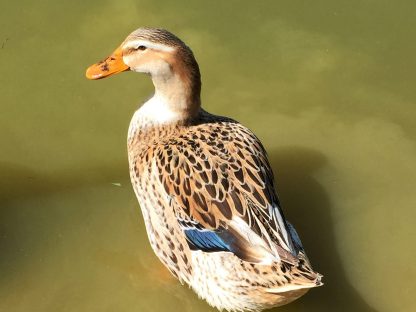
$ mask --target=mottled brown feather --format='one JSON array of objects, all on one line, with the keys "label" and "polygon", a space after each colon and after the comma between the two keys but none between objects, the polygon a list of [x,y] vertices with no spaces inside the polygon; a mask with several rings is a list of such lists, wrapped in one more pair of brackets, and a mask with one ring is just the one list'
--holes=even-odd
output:
[{"label": "mottled brown feather", "polygon": [[[272,208],[282,215],[274,188],[273,174],[264,149],[258,139],[251,131],[232,119],[211,115],[201,110],[200,116],[190,124],[150,128],[141,134],[150,137],[158,137],[160,140],[152,140],[153,158],[146,151],[146,156],[138,159],[137,166],[150,166],[155,163],[159,179],[167,194],[172,197],[172,206],[177,214],[194,222],[198,222],[203,228],[215,230],[222,226],[229,228],[232,216],[241,216],[252,230],[261,237],[270,236],[265,241],[270,241],[277,246],[270,246],[270,251],[278,246],[288,252],[283,254],[283,259],[294,260],[293,254],[290,258],[292,244],[290,236],[284,238],[282,234],[286,232],[270,214]],[[260,215],[266,216],[261,218],[253,218]],[[267,232],[261,230],[261,226],[265,228]],[[256,246],[247,246],[247,248],[256,248]],[[160,131],[164,133],[153,134]]]}]

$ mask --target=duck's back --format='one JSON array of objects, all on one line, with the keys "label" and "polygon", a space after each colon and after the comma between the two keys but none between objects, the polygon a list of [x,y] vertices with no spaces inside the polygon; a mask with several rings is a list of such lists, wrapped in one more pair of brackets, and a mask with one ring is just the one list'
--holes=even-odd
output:
[{"label": "duck's back", "polygon": [[[320,277],[311,268],[295,230],[284,218],[275,190],[273,175],[265,150],[256,136],[248,129],[232,119],[212,115],[202,111],[198,117],[186,123],[169,125],[150,125],[145,121],[135,127],[135,132],[130,134],[129,145],[129,156],[132,181],[142,209],[151,245],[161,260],[175,276],[191,285],[201,296],[217,307],[227,309],[237,305],[245,309],[256,309],[267,304],[283,304],[295,299],[304,293],[306,289],[320,284]],[[212,290],[209,286],[216,285],[220,292]]]}]

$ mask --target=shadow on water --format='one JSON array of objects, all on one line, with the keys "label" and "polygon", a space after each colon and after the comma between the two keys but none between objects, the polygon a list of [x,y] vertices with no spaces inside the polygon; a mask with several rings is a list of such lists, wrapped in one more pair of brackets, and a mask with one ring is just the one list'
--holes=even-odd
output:
[{"label": "shadow on water", "polygon": [[336,248],[336,242],[334,234],[334,221],[331,215],[331,205],[325,190],[313,177],[314,173],[326,165],[325,156],[317,151],[301,147],[294,146],[269,152],[269,158],[275,173],[279,195],[287,218],[296,227],[315,270],[324,275],[324,286],[312,290],[302,298],[287,306],[274,310],[279,311],[344,311],[371,312],[376,311],[368,305],[348,281],[338,252]]},{"label": "shadow on water", "polygon": [[7,162],[0,162],[1,177],[0,182],[0,255],[0,270],[3,274],[0,282],[8,275],[18,272],[19,264],[32,260],[28,257],[41,245],[45,243],[46,238],[49,232],[53,232],[51,219],[59,214],[60,207],[55,207],[39,205],[39,199],[53,195],[72,191],[76,189],[86,188],[96,185],[101,185],[115,183],[130,184],[128,176],[127,162],[104,167],[97,167],[79,168],[75,170],[59,171],[49,174],[41,173],[24,166]]},{"label": "shadow on water", "polygon": [[67,191],[78,188],[105,183],[115,183],[128,180],[128,166],[127,162],[104,167],[95,167],[81,168],[48,174],[37,172],[30,168],[17,164],[0,162],[0,170],[1,174],[0,185],[0,204],[13,200],[26,199],[33,197],[48,195],[63,191]]},{"label": "shadow on water", "polygon": [[[344,311],[371,312],[375,310],[366,303],[348,281],[336,245],[333,226],[334,222],[331,215],[331,206],[327,195],[322,187],[314,178],[314,173],[326,165],[326,159],[320,152],[300,147],[288,147],[269,152],[270,161],[275,171],[280,196],[286,216],[295,226],[301,237],[313,265],[316,270],[324,275],[324,286],[312,290],[302,298],[289,305],[273,310],[282,312],[299,311]],[[124,181],[128,181],[128,175],[127,164],[122,163],[106,167],[81,168],[67,172],[58,172],[50,175],[42,174],[18,165],[7,163],[0,163],[0,171],[2,175],[0,182],[0,234],[3,222],[7,222],[8,218],[16,214],[7,203],[20,199],[29,199],[97,184]],[[4,255],[6,250],[11,248],[10,243],[2,239],[3,235],[0,236],[0,250]],[[7,258],[0,262],[0,267],[5,267]]]}]

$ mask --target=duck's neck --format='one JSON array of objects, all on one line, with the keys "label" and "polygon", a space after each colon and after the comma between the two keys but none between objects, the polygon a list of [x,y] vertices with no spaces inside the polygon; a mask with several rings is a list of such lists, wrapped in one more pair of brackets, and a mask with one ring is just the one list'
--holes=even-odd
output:
[{"label": "duck's neck", "polygon": [[198,65],[193,56],[192,52],[188,51],[179,50],[174,58],[169,59],[165,64],[166,68],[151,73],[153,83],[155,87],[155,91],[154,98],[165,105],[165,108],[174,114],[180,119],[186,120],[195,117],[199,112],[201,104],[200,97],[201,85],[200,74]]},{"label": "duck's neck", "polygon": [[152,77],[155,88],[154,100],[163,103],[165,107],[164,109],[168,110],[177,115],[178,118],[184,119],[192,117],[198,112],[201,104],[199,90],[196,92],[191,83],[183,79],[179,74],[173,73],[171,77],[160,76]]},{"label": "duck's neck", "polygon": [[151,73],[152,80],[155,88],[155,92],[152,98],[145,103],[136,111],[130,124],[129,137],[135,134],[138,129],[146,130],[146,128],[180,124],[185,124],[197,117],[201,110],[201,106],[200,95],[201,85],[199,69],[197,64],[192,62],[184,64],[173,63],[167,64],[168,68],[162,69],[158,72]]}]

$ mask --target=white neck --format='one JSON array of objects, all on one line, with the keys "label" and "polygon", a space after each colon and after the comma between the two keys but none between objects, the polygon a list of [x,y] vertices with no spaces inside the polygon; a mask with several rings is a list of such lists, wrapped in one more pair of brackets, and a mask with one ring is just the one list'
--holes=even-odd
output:
[{"label": "white neck", "polygon": [[158,101],[162,102],[164,106],[172,111],[181,112],[187,109],[188,105],[188,96],[187,91],[188,91],[179,75],[170,70],[162,74],[156,75],[152,73],[152,79],[155,89],[155,93],[154,98]]},{"label": "white neck", "polygon": [[143,104],[134,114],[132,119],[130,123],[128,135],[129,138],[133,137],[138,129],[140,128],[144,129],[148,127],[156,126],[166,124],[173,123],[181,119],[181,114],[172,110],[169,104],[167,99],[158,93],[155,93],[153,97]]},{"label": "white neck", "polygon": [[[155,88],[155,101],[164,103],[164,106],[170,106],[170,110],[181,111],[187,110],[189,103],[189,97],[190,91],[187,86],[181,78],[178,72],[175,71],[173,65],[163,58],[154,58],[142,63],[137,61],[137,57],[133,54],[123,56],[123,61],[130,66],[131,69],[137,72],[150,74]],[[152,114],[152,117],[158,118],[157,114]],[[151,108],[154,110],[160,109],[163,107]],[[155,112],[164,114],[161,112]]]},{"label": "white neck", "polygon": [[135,71],[148,73],[151,75],[155,90],[154,96],[141,106],[135,113],[131,121],[129,131],[129,139],[133,136],[138,129],[144,129],[150,127],[156,127],[161,125],[178,123],[194,117],[200,112],[200,105],[199,94],[200,86],[195,90],[199,93],[197,97],[193,97],[194,86],[187,75],[180,70],[175,70],[178,66],[169,63],[162,59],[158,59],[151,62],[146,63],[139,67],[134,68]]},{"label": "white neck", "polygon": [[166,97],[158,92],[155,92],[154,96],[142,105],[137,111],[140,117],[146,120],[150,123],[156,124],[157,125],[171,123],[177,121],[181,118],[181,114],[177,110],[172,110],[172,106],[170,102],[170,99]]}]

